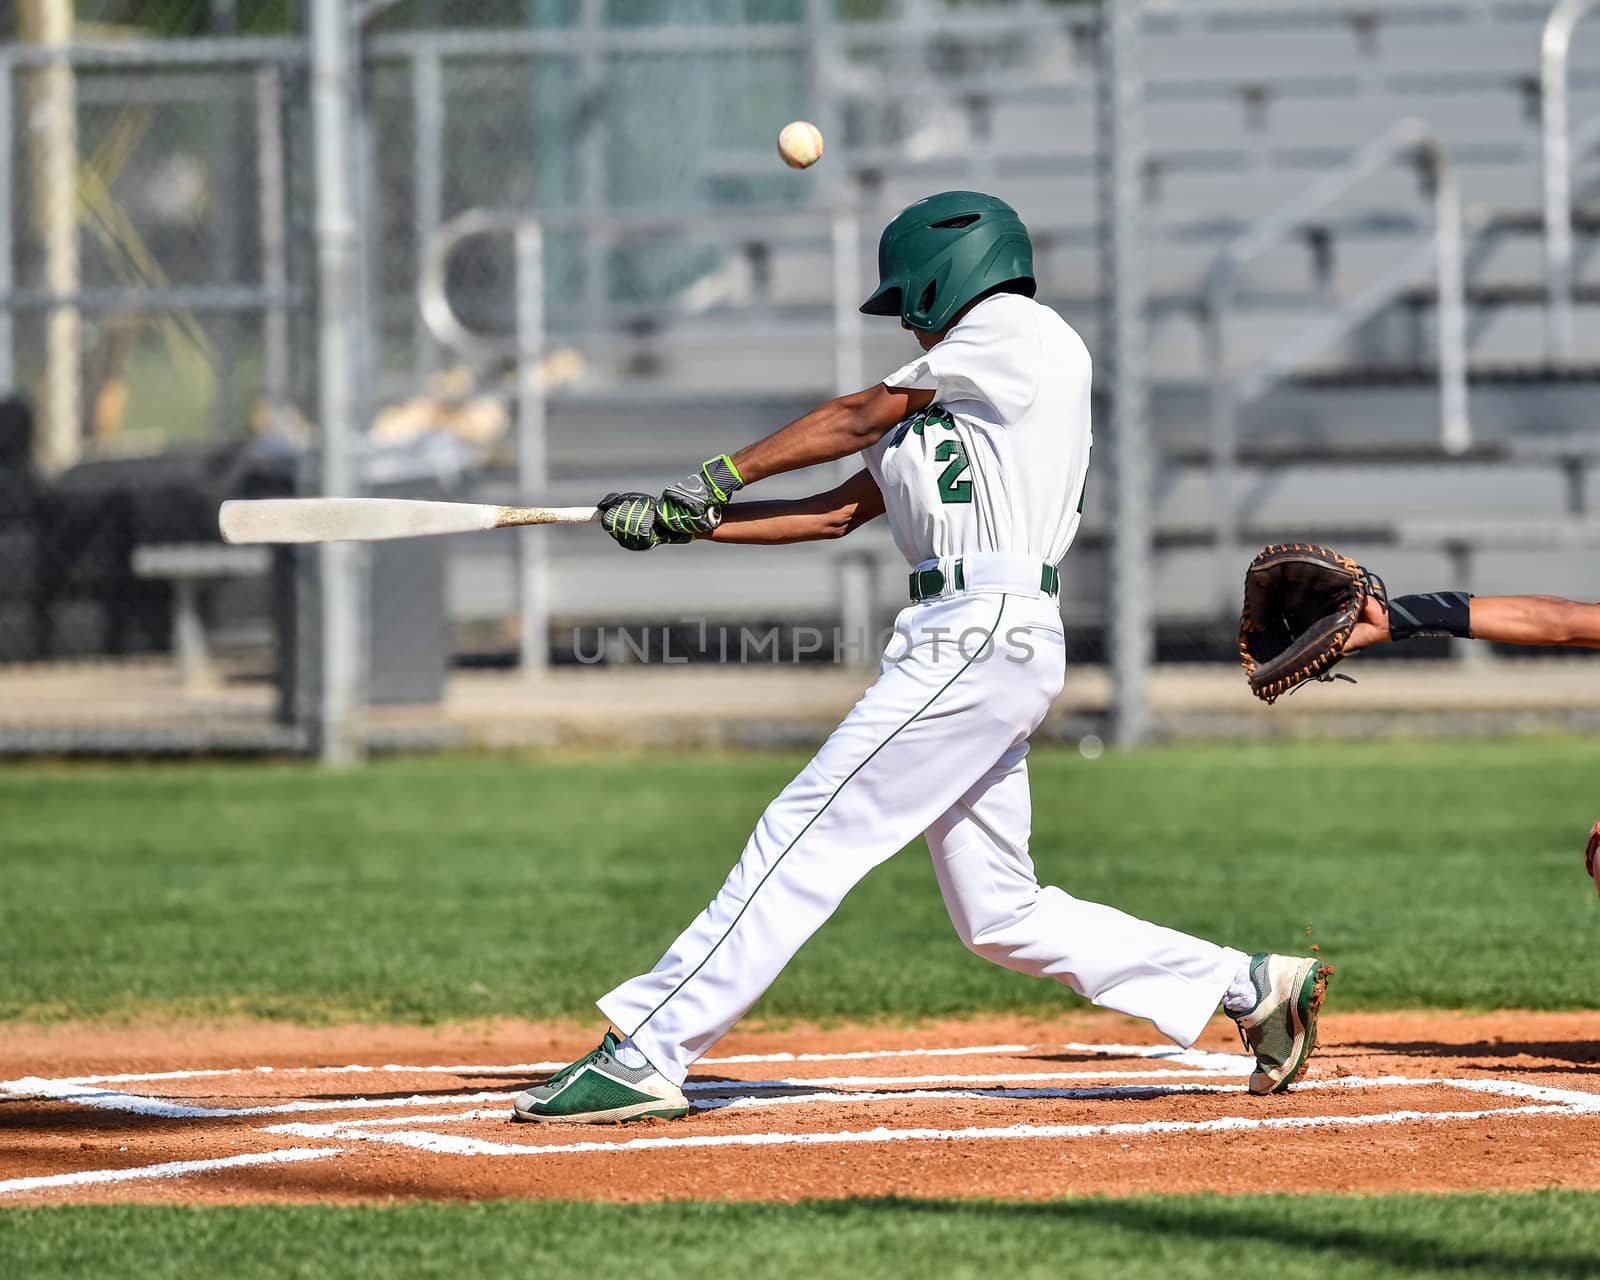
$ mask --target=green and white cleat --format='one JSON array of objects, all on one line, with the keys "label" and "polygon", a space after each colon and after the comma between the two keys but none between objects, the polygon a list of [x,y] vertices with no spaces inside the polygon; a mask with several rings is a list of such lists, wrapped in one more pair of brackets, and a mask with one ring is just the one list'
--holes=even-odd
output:
[{"label": "green and white cleat", "polygon": [[682,1091],[648,1064],[635,1068],[625,1066],[614,1056],[620,1042],[609,1029],[598,1047],[544,1082],[516,1096],[512,1119],[531,1122],[589,1124],[617,1123],[649,1117],[677,1119],[688,1114],[688,1102]]},{"label": "green and white cleat", "polygon": [[1248,1085],[1250,1094],[1262,1095],[1283,1092],[1303,1075],[1317,1041],[1317,1020],[1328,980],[1335,970],[1318,959],[1257,953],[1250,960],[1250,976],[1257,995],[1257,1002],[1248,1012],[1228,1014],[1235,1020],[1244,1044],[1255,1056],[1257,1062]]}]

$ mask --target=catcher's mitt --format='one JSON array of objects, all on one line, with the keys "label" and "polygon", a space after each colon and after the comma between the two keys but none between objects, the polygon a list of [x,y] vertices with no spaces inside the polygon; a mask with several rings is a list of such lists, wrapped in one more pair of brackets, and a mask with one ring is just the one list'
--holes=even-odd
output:
[{"label": "catcher's mitt", "polygon": [[1585,864],[1586,870],[1594,880],[1598,891],[1600,888],[1600,822],[1597,822],[1589,838],[1585,854]]},{"label": "catcher's mitt", "polygon": [[1299,543],[1267,546],[1254,559],[1247,570],[1239,639],[1240,658],[1253,694],[1269,704],[1309,679],[1333,681],[1330,670],[1339,660],[1369,596],[1375,596],[1387,607],[1387,591],[1380,578],[1353,560],[1327,547]]}]

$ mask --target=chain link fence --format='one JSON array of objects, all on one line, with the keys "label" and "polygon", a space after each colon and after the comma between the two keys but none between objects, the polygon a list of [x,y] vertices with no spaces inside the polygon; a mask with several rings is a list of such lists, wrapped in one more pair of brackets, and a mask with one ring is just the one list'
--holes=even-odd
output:
[{"label": "chain link fence", "polygon": [[[805,0],[537,0],[462,6],[416,2],[346,7],[359,32],[350,174],[358,225],[359,289],[347,326],[357,374],[351,460],[361,491],[496,501],[592,502],[604,488],[660,484],[693,462],[900,361],[903,336],[864,331],[853,307],[867,287],[876,228],[903,196],[872,167],[914,138],[949,129],[936,93],[859,88],[948,69],[998,73],[1036,61],[1026,30],[1060,25],[1047,5],[927,5]],[[223,497],[318,491],[317,223],[307,4],[188,1],[73,5],[29,0],[0,59],[7,137],[0,384],[12,390],[0,436],[6,466],[0,498],[0,741],[11,751],[315,746],[323,634],[315,555],[220,546],[213,513]],[[363,601],[360,705],[376,709],[367,730],[428,741],[450,682],[536,667],[636,663],[658,633],[695,656],[712,656],[722,626],[755,626],[761,653],[866,662],[900,585],[887,544],[785,558],[757,552],[706,584],[704,566],[630,567],[578,530],[512,537],[364,549],[356,578]],[[777,127],[799,116],[819,120],[835,147],[867,158],[860,186],[843,170],[790,173],[771,154]],[[537,350],[516,339],[528,307],[515,227],[535,227],[542,242]],[[917,15],[953,23],[906,50],[900,40]],[[429,322],[429,287],[449,320]]]},{"label": "chain link fence", "polygon": [[5,216],[0,346],[0,676],[0,743],[13,750],[153,749],[297,744],[305,737],[276,681],[293,623],[273,602],[293,589],[286,566],[253,549],[221,547],[216,538],[215,504],[232,494],[290,492],[311,430],[299,409],[316,373],[301,336],[312,305],[303,49],[289,36],[154,39],[218,22],[224,30],[285,21],[283,6],[85,6],[76,21],[65,5],[20,4],[20,32],[33,40],[0,48],[0,107],[9,122],[0,168]]}]

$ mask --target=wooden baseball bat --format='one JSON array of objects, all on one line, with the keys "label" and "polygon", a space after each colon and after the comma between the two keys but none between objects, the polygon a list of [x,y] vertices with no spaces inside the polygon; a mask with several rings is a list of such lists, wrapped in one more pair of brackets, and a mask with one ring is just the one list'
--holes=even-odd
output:
[{"label": "wooden baseball bat", "polygon": [[600,517],[595,507],[516,507],[466,503],[385,498],[317,498],[226,500],[219,510],[219,529],[226,543],[317,543],[339,541],[369,541],[470,532],[514,526],[595,523]]}]

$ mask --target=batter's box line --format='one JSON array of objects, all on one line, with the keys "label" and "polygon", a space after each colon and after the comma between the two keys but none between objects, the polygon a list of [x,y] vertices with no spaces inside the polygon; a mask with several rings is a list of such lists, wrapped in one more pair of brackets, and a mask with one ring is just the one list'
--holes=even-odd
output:
[{"label": "batter's box line", "polygon": [[[723,1099],[701,1099],[690,1104],[695,1112],[816,1104],[838,1105],[890,1101],[1036,1100],[1119,1101],[1150,1100],[1175,1096],[1239,1093],[1238,1086],[1200,1083],[1167,1086],[1138,1085],[1091,1088],[1019,1088],[999,1086],[991,1088],[817,1091],[780,1096],[741,1095]],[[1544,1089],[1513,1082],[1493,1082],[1486,1091],[1481,1082],[1398,1076],[1336,1078],[1301,1082],[1295,1092],[1317,1089],[1331,1090],[1454,1084],[1473,1087],[1476,1091],[1509,1092],[1513,1096],[1552,1102],[1562,1102],[1579,1110],[1600,1109],[1600,1097],[1579,1092]],[[340,1138],[361,1130],[510,1119],[505,1108],[475,1108],[465,1111],[423,1115],[400,1115],[314,1124],[295,1122],[261,1128],[262,1133],[310,1138]],[[438,1099],[442,1104],[456,1099]]]},{"label": "batter's box line", "polygon": [[145,1095],[113,1092],[40,1080],[33,1091],[18,1095],[18,1100],[59,1101],[88,1108],[165,1119],[208,1120],[342,1110],[366,1110],[430,1106],[511,1098],[515,1091],[511,1089],[444,1095],[414,1095],[402,1098],[378,1098],[302,1099],[279,1103],[239,1107],[206,1106]]},{"label": "batter's box line", "polygon": [[[1381,1126],[1407,1123],[1448,1122],[1496,1117],[1546,1115],[1582,1116],[1600,1113],[1600,1095],[1509,1081],[1398,1077],[1351,1077],[1315,1082],[1311,1088],[1329,1090],[1438,1085],[1511,1098],[1534,1099],[1518,1106],[1452,1111],[1401,1110],[1363,1115],[1224,1117],[1199,1121],[1163,1120],[1116,1122],[1099,1124],[972,1126],[955,1129],[883,1127],[820,1133],[772,1133],[635,1138],[619,1142],[586,1141],[551,1144],[505,1143],[411,1129],[379,1133],[380,1121],[320,1125],[288,1124],[267,1128],[266,1133],[304,1138],[385,1143],[437,1154],[532,1157],[571,1154],[616,1154],[660,1150],[741,1147],[866,1144],[914,1141],[1067,1140],[1102,1136],[1129,1137],[1195,1133]],[[493,1118],[502,1113],[481,1110],[448,1116],[394,1118],[393,1122],[442,1124]],[[1221,1092],[1223,1087],[1193,1086],[1190,1091]],[[860,1095],[846,1094],[844,1100],[866,1100]],[[890,1092],[887,1100],[908,1096]]]},{"label": "batter's box line", "polygon": [[[751,1095],[695,1101],[690,1106],[697,1114],[809,1104],[835,1105],[891,1101],[1046,1100],[1110,1101],[1119,1100],[1148,1100],[1174,1096],[1238,1092],[1237,1086],[1192,1084],[1168,1086],[1130,1086],[1091,1088],[993,1088],[819,1091],[772,1097]],[[414,1125],[457,1123],[487,1119],[509,1121],[511,1113],[503,1108],[481,1108],[427,1116],[405,1115],[314,1124],[295,1122],[261,1128],[262,1133],[313,1138],[337,1138],[350,1131]]]}]

